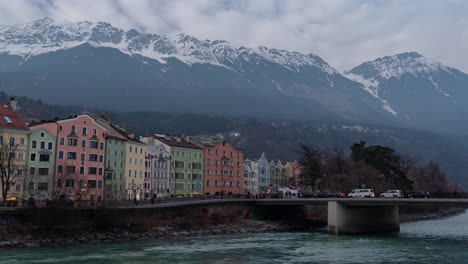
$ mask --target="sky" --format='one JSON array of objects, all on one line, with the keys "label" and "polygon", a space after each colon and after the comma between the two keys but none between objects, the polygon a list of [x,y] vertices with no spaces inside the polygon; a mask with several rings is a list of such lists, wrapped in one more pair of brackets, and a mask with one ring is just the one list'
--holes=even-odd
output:
[{"label": "sky", "polygon": [[234,43],[252,47],[263,46],[317,54],[340,71],[345,71],[363,62],[380,57],[408,51],[417,51],[425,56],[468,73],[468,0],[294,0],[104,0],[0,0],[0,24],[14,24],[30,22],[45,17],[50,17],[57,21],[105,21],[126,30],[134,28],[147,33],[167,34],[186,33],[201,39],[222,39]]}]

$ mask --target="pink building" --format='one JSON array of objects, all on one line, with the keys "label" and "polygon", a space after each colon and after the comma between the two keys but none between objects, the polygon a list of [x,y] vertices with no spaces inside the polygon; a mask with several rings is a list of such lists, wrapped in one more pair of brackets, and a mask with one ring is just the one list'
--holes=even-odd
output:
[{"label": "pink building", "polygon": [[66,199],[79,200],[101,201],[104,196],[105,139],[106,129],[97,123],[92,117],[87,114],[82,114],[77,116],[59,120],[55,120],[43,123],[33,126],[34,128],[41,127],[47,129],[57,140],[55,170],[54,174],[55,178],[55,196],[59,196]]}]

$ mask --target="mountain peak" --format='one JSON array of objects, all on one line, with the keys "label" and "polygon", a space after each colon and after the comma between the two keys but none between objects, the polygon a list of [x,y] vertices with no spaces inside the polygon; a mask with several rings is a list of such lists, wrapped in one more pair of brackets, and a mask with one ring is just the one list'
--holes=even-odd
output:
[{"label": "mountain peak", "polygon": [[440,71],[452,72],[454,69],[448,67],[439,62],[427,58],[417,52],[406,52],[391,56],[387,56],[375,59],[374,61],[370,61],[363,63],[349,71],[346,73],[350,73],[359,75],[366,79],[374,78],[375,79],[388,79],[395,78],[400,79],[403,75],[408,75],[420,77],[425,77]]}]

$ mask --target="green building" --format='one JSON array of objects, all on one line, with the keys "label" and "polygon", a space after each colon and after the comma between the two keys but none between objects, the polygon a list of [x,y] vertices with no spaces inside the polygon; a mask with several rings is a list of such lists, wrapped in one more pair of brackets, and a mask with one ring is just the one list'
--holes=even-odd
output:
[{"label": "green building", "polygon": [[112,124],[107,116],[102,115],[93,117],[97,123],[106,128],[106,136],[105,134],[106,142],[105,169],[105,185],[104,194],[105,200],[121,200],[126,199],[126,181],[125,172],[126,150],[126,144],[127,138],[122,133],[121,129]]},{"label": "green building", "polygon": [[189,142],[186,137],[180,136],[158,136],[154,135],[154,141],[164,145],[171,155],[170,157],[171,161],[170,168],[170,193],[176,195],[190,195],[203,194],[203,163],[204,165],[203,149]]},{"label": "green building", "polygon": [[31,128],[30,130],[28,146],[25,178],[24,199],[34,198],[36,200],[56,199],[54,192],[54,175],[56,142],[56,138],[45,129],[43,128]]}]

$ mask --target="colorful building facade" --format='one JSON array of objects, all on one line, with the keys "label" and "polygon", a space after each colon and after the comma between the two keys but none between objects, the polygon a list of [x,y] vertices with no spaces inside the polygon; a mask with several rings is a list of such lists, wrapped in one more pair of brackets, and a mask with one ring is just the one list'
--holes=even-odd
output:
[{"label": "colorful building facade", "polygon": [[271,177],[270,164],[265,153],[263,153],[258,161],[258,178],[259,192],[260,194],[264,193],[268,193],[271,192],[271,188],[272,186],[270,185],[271,181]]},{"label": "colorful building facade", "polygon": [[105,200],[120,200],[127,199],[125,170],[126,156],[126,147],[127,137],[125,136],[125,132],[121,131],[118,127],[112,124],[110,118],[104,115],[99,116],[94,116],[94,119],[102,126],[106,128],[106,133],[105,137],[106,141],[105,170]]},{"label": "colorful building facade", "polygon": [[165,144],[156,143],[152,137],[147,137],[141,140],[144,142],[148,142],[148,153],[147,155],[148,165],[147,169],[148,173],[148,185],[151,195],[155,194],[157,198],[158,197],[165,197],[170,195],[171,181],[171,154],[167,146],[163,145]]},{"label": "colorful building facade", "polygon": [[243,170],[244,185],[244,194],[249,195],[257,194],[259,193],[258,182],[258,163],[257,161],[249,160],[248,159],[244,161],[244,167],[243,165],[244,171]]},{"label": "colorful building facade", "polygon": [[190,139],[180,136],[156,136],[155,134],[154,139],[155,143],[163,144],[170,153],[171,154],[170,177],[171,185],[170,192],[174,195],[183,195],[204,194],[203,183],[204,159],[203,150],[199,147],[192,143],[190,143]]},{"label": "colorful building facade", "polygon": [[55,120],[43,123],[33,126],[35,128],[43,128],[56,138],[55,187],[57,192],[59,192],[62,199],[81,200],[86,200],[94,202],[102,201],[104,197],[104,171],[105,167],[104,156],[105,158],[106,129],[94,120],[93,117],[87,114],[80,115],[60,120]]},{"label": "colorful building facade", "polygon": [[56,138],[44,128],[31,128],[29,135],[27,162],[25,181],[24,196],[25,199],[32,198],[36,200],[50,200],[54,198],[54,192],[55,188],[54,184],[55,164],[56,142]]},{"label": "colorful building facade", "polygon": [[126,181],[127,199],[138,199],[136,200],[142,199],[146,196],[144,193],[144,186],[145,180],[144,176],[146,171],[145,165],[146,155],[146,145],[142,142],[134,138],[132,134],[127,135],[126,148],[125,154],[126,158],[125,168],[126,172]]},{"label": "colorful building facade", "polygon": [[190,141],[204,150],[204,158],[205,162],[204,169],[204,192],[209,195],[218,194],[242,194],[244,191],[243,166],[243,151],[237,149],[225,140],[209,136],[196,136],[190,137]]},{"label": "colorful building facade", "polygon": [[[24,182],[26,167],[26,157],[27,153],[29,128],[17,112],[17,97],[12,97],[9,102],[0,103],[0,150],[4,158],[1,159],[3,169],[4,168],[10,168],[8,173],[6,169],[3,173],[9,174],[4,176],[12,179],[8,188],[7,195],[7,199],[18,201],[23,199],[24,190],[25,190]],[[3,190],[0,188],[0,198],[3,197]],[[7,188],[6,183],[4,188]],[[11,157],[11,163],[9,161]]]}]

